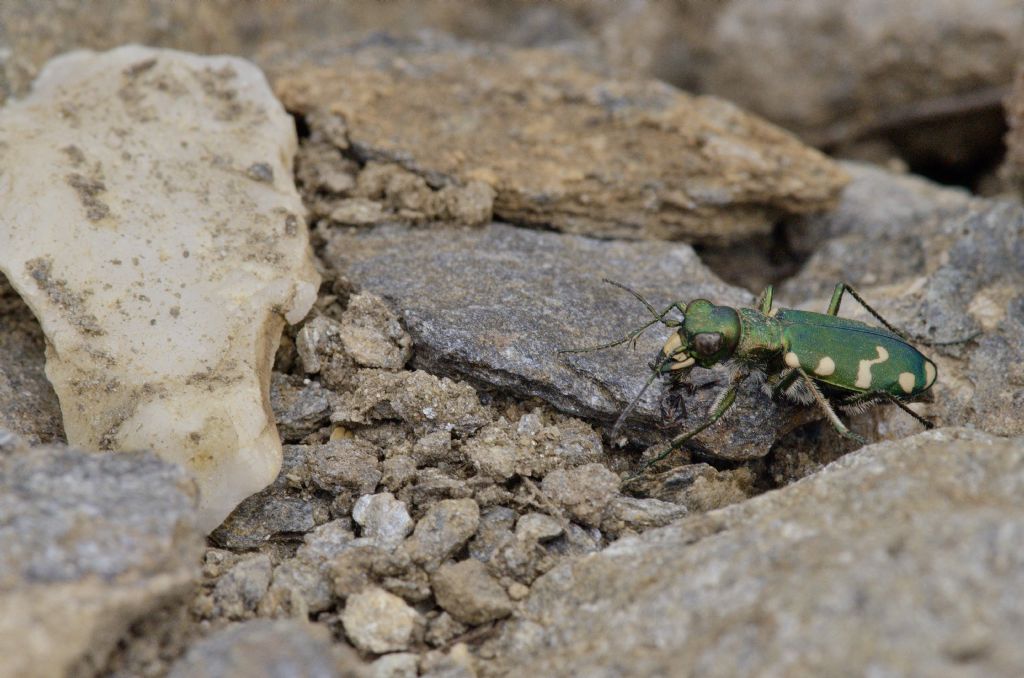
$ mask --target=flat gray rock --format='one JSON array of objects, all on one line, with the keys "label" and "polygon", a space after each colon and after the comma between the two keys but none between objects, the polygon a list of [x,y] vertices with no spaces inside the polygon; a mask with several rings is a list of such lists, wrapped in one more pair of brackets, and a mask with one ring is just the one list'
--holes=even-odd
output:
[{"label": "flat gray rock", "polygon": [[[611,423],[641,389],[650,372],[648,366],[669,334],[665,327],[653,328],[638,341],[636,353],[626,346],[586,354],[558,355],[557,350],[603,343],[618,338],[649,319],[642,305],[627,293],[602,282],[602,278],[614,279],[636,289],[660,310],[673,301],[701,298],[736,306],[754,303],[751,294],[717,280],[688,245],[645,242],[613,242],[491,224],[481,229],[411,229],[389,225],[369,231],[334,231],[326,251],[328,262],[360,290],[374,292],[394,304],[415,342],[414,366],[505,390],[521,396],[536,396],[573,415]],[[794,425],[793,408],[773,402],[752,384],[742,392],[735,407],[723,421],[695,439],[712,454],[734,460],[764,456],[776,438]],[[698,423],[723,385],[724,374],[694,369],[695,393],[686,395],[687,416],[676,427],[658,431],[663,419],[658,388],[651,388],[635,411],[629,436],[648,442],[665,440],[671,432]]]},{"label": "flat gray rock", "polygon": [[101,454],[59,447],[40,447],[0,452],[0,676],[43,676],[92,674],[134,622],[188,592],[199,574],[198,565],[203,547],[197,521],[195,489],[183,470],[148,453]]},{"label": "flat gray rock", "polygon": [[1024,438],[1002,439],[962,429],[942,429],[903,440],[869,446],[786,488],[637,537],[624,538],[598,554],[559,566],[538,580],[524,606],[491,649],[499,658],[483,667],[482,675],[594,676],[599,677],[670,675],[1018,675],[1024,663],[1024,604],[1016,594],[1024,582]]}]

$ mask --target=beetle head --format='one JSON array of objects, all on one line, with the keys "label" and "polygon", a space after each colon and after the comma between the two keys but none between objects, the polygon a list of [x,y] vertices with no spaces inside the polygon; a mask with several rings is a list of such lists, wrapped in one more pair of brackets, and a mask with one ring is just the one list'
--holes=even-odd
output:
[{"label": "beetle head", "polygon": [[661,374],[679,374],[696,364],[706,368],[732,357],[738,342],[740,331],[738,314],[733,308],[715,305],[705,299],[697,299],[688,304],[682,324],[668,339],[656,361]]}]

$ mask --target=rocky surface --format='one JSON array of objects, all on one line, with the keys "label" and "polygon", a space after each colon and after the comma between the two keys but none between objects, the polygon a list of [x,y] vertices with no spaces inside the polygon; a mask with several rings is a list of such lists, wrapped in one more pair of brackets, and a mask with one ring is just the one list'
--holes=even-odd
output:
[{"label": "rocky surface", "polygon": [[59,402],[44,372],[45,341],[38,324],[22,301],[0,275],[0,428],[19,435],[27,442],[35,444],[64,441],[64,436]]},{"label": "rocky surface", "polygon": [[49,344],[47,374],[60,398],[68,441],[92,449],[147,449],[186,466],[199,485],[202,526],[212,531],[243,498],[271,483],[281,465],[280,443],[266,402],[273,356],[285,320],[300,321],[315,300],[318,278],[310,259],[302,207],[290,174],[296,140],[293,126],[254,65],[236,58],[204,58],[177,52],[126,46],[103,54],[80,52],[57,58],[42,72],[30,97],[7,106],[0,114],[2,228],[9,244],[0,250],[0,267],[41,323]]},{"label": "rocky surface", "polygon": [[[842,144],[868,136],[881,137],[901,147],[903,154],[917,164],[991,164],[1001,130],[999,103],[1024,53],[1024,8],[1011,0],[990,0],[968,3],[951,0],[920,3],[915,0],[867,0],[855,3],[810,0],[790,1],[732,0],[717,14],[703,42],[705,66],[699,69],[702,89],[737,102],[815,143]],[[799,41],[787,39],[796,33],[805,37]]]},{"label": "rocky surface", "polygon": [[329,632],[322,627],[291,620],[255,620],[229,627],[193,645],[185,657],[176,663],[169,674],[170,678],[359,678],[366,675],[361,669],[359,661],[351,651],[346,652],[332,643]]},{"label": "rocky surface", "polygon": [[[453,374],[524,396],[540,396],[562,410],[611,423],[640,391],[650,373],[646,363],[658,352],[668,333],[664,327],[653,329],[638,340],[635,354],[627,346],[592,353],[559,355],[558,350],[600,344],[620,337],[648,320],[642,305],[626,293],[602,282],[602,276],[626,284],[646,296],[659,311],[674,301],[705,298],[733,306],[753,304],[752,294],[724,284],[702,265],[690,246],[612,242],[518,229],[496,223],[481,230],[418,230],[387,226],[371,231],[340,231],[332,235],[326,251],[327,260],[343,278],[360,289],[380,295],[393,303],[418,347],[412,364],[431,371]],[[795,422],[787,405],[772,402],[751,384],[728,419],[731,425],[712,428],[695,439],[714,455],[732,460],[763,456],[777,437]],[[642,440],[662,440],[667,436],[660,394],[653,388],[637,406],[630,435]],[[700,420],[722,386],[723,374],[702,371],[684,416],[673,426],[677,431]],[[481,461],[477,464],[503,464],[500,460]]]},{"label": "rocky surface", "polygon": [[1003,167],[1004,178],[1016,189],[1019,195],[1024,196],[1024,66],[1018,70],[1014,87],[1005,102],[1009,130],[1006,137],[1007,153]]},{"label": "rocky surface", "polygon": [[[275,88],[288,108],[304,116],[313,133],[311,152],[336,156],[342,152],[365,166],[349,187],[335,183],[336,195],[322,207],[317,193],[332,188],[322,178],[305,187],[316,214],[341,224],[366,224],[388,219],[403,220],[403,208],[411,209],[413,221],[444,216],[428,203],[448,200],[446,193],[459,189],[476,195],[493,189],[493,212],[499,219],[594,235],[727,242],[770,230],[772,219],[780,213],[821,211],[831,206],[846,177],[833,163],[779,130],[717,99],[692,97],[656,81],[610,80],[587,69],[563,51],[518,51],[430,41],[391,42],[383,46],[363,45],[320,68],[304,67],[276,74]],[[470,222],[486,222],[490,212],[481,208]],[[476,202],[476,197],[450,198],[461,204]]]},{"label": "rocky surface", "polygon": [[[779,304],[821,310],[838,278],[850,281],[887,317],[926,339],[977,336],[959,345],[922,347],[940,363],[932,397],[911,407],[937,421],[1018,435],[1021,392],[1020,208],[900,173],[901,154],[916,172],[967,161],[951,178],[988,195],[995,191],[992,92],[982,88],[1005,65],[1015,6],[938,2],[904,22],[907,3],[892,3],[868,16],[818,3],[604,1],[576,4],[333,3],[92,3],[86,8],[16,0],[0,7],[0,97],[21,93],[46,58],[72,44],[105,48],[125,39],[255,55],[299,108],[295,180],[311,219],[321,285],[309,316],[283,334],[270,379],[269,401],[285,456],[275,482],[238,506],[200,552],[193,529],[168,537],[166,523],[139,535],[132,522],[163,505],[162,477],[146,468],[79,475],[61,510],[111,526],[88,536],[76,562],[128,568],[111,579],[74,567],[53,590],[16,578],[0,604],[0,651],[14,662],[35,651],[42,671],[80,675],[286,675],[459,676],[524,673],[605,675],[778,673],[1019,674],[1024,662],[1010,642],[1020,635],[1017,558],[1021,443],[952,428],[914,439],[921,425],[894,407],[841,413],[865,437],[895,441],[853,453],[810,408],[778,407],[753,388],[725,421],[642,476],[624,483],[673,433],[698,420],[721,387],[722,373],[695,370],[681,389],[652,388],[616,441],[606,437],[611,423],[641,386],[665,328],[629,347],[556,357],[554,349],[611,341],[645,320],[640,302],[599,281],[606,276],[636,287],[657,305],[698,296],[743,305],[771,281]],[[60,440],[59,411],[42,371],[44,336],[12,289],[0,282],[0,499],[48,507],[4,486],[6,461],[34,453],[11,430],[31,441]],[[824,213],[779,215],[828,205],[839,187],[837,167],[730,105],[688,96],[637,75],[640,70],[706,91],[724,63],[748,73],[767,64],[776,89],[741,94],[777,105],[773,115],[823,114],[798,130],[847,157],[873,158],[893,171],[861,164],[839,166],[853,180]],[[106,496],[105,477],[132,492],[144,483],[157,505],[109,518],[84,495]],[[78,531],[52,544],[45,529],[0,542],[0,555],[37,545],[56,568]],[[245,186],[275,187],[290,177],[284,161],[241,164],[235,178]],[[607,235],[687,237],[699,245],[593,239],[529,228],[552,225]],[[375,23],[391,30],[441,25],[457,38],[352,33]],[[119,210],[104,188],[75,179],[85,210]],[[762,41],[797,30],[803,39],[760,56]],[[222,157],[247,157],[255,144],[248,138],[219,147]],[[101,608],[77,606],[76,592],[102,590]],[[63,622],[74,626],[52,653],[43,642]],[[467,35],[544,49],[518,49],[460,41]],[[21,606],[59,596],[36,622]],[[773,65],[795,53],[810,55],[786,71]],[[224,256],[239,271],[248,265],[235,247]],[[114,78],[146,80],[158,65]],[[868,319],[849,298],[842,314]],[[185,128],[169,138],[195,149]],[[130,121],[124,135],[153,123]]]},{"label": "rocky surface", "polygon": [[197,577],[202,538],[196,527],[195,490],[183,471],[148,454],[93,454],[62,447],[0,447],[0,608],[0,676],[90,675],[104,665],[107,657],[132,624],[171,603],[183,599]]},{"label": "rocky surface", "polygon": [[1024,568],[1016,555],[1024,547],[1021,505],[1024,482],[1024,439],[1000,439],[964,430],[947,429],[864,448],[806,480],[721,511],[712,512],[639,537],[621,540],[601,554],[560,566],[536,583],[520,614],[491,649],[502,659],[486,666],[485,676],[510,670],[537,675],[673,675],[683,666],[705,675],[892,672],[897,673],[1011,675],[1024,661],[1017,638],[1022,623],[1018,601],[1005,593],[1024,583]]}]

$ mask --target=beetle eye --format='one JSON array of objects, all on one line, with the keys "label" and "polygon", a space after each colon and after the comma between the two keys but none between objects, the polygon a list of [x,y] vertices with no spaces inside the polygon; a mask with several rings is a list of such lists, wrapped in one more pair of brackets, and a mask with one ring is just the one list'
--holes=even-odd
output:
[{"label": "beetle eye", "polygon": [[699,354],[703,356],[709,356],[715,354],[721,349],[723,341],[722,333],[699,333],[694,337],[693,344]]}]

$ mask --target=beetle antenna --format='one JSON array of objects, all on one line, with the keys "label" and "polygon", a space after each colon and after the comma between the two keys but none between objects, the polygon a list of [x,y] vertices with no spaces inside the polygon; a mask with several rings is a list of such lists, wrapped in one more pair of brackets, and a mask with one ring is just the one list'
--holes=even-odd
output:
[{"label": "beetle antenna", "polygon": [[660,369],[669,357],[663,356],[652,368],[652,373],[642,388],[621,413],[612,428],[609,437],[614,439],[627,418],[634,410],[642,397],[660,374]]},{"label": "beetle antenna", "polygon": [[665,314],[659,314],[653,306],[641,294],[622,283],[617,282],[610,279],[604,278],[603,282],[619,288],[629,293],[642,303],[657,321],[661,321]]},{"label": "beetle antenna", "polygon": [[[685,319],[681,302],[676,302],[659,313],[644,297],[634,290],[623,284],[609,279],[603,279],[603,282],[610,284],[626,291],[642,303],[652,316],[652,320],[634,329],[621,338],[610,342],[594,346],[558,350],[558,354],[584,353],[597,351],[632,342],[635,349],[636,341],[645,331],[656,324],[660,323],[670,328],[680,326]],[[674,308],[681,316],[681,320],[665,320],[665,316],[669,314]]]}]

